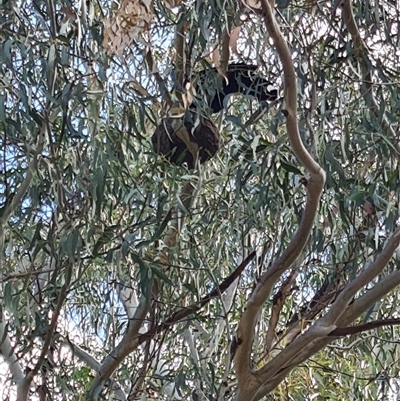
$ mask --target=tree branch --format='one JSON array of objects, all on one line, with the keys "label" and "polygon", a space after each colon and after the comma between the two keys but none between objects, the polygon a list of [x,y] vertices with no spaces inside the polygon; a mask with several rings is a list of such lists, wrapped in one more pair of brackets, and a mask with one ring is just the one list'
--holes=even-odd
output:
[{"label": "tree branch", "polygon": [[[105,382],[117,368],[124,358],[132,352],[142,343],[146,340],[151,339],[157,332],[156,328],[150,330],[146,333],[139,336],[139,331],[143,324],[151,306],[150,300],[143,295],[133,316],[129,321],[127,330],[120,342],[114,349],[105,359],[91,385],[87,395],[87,400],[97,400],[100,394]],[[169,262],[168,252],[176,243],[180,232],[183,226],[183,221],[185,214],[178,205],[171,219],[171,225],[164,239],[164,247],[159,251],[158,259],[168,268]],[[181,193],[182,203],[188,211],[192,200],[194,188],[193,184],[189,181],[184,186]],[[158,289],[157,281],[155,281],[153,287],[153,296],[157,297]],[[144,336],[148,335],[144,340]]]},{"label": "tree branch", "polygon": [[292,271],[282,284],[279,290],[273,298],[272,304],[273,304],[272,308],[271,315],[268,325],[267,334],[265,342],[265,349],[268,353],[271,350],[273,342],[275,338],[276,334],[276,328],[279,321],[279,317],[284,305],[287,298],[291,293],[293,283],[296,279],[299,271]]},{"label": "tree branch", "polygon": [[111,375],[127,355],[129,354],[137,348],[139,344],[138,337],[139,330],[142,326],[149,309],[149,300],[142,296],[133,318],[129,320],[128,327],[123,337],[120,342],[105,359],[100,368],[89,389],[87,396],[87,400],[98,400],[105,382]]},{"label": "tree branch", "polygon": [[[161,264],[168,268],[169,265],[169,260],[168,253],[171,248],[175,245],[179,234],[183,226],[185,215],[186,214],[178,204],[172,214],[170,222],[171,222],[169,229],[165,236],[164,241],[164,247],[160,251],[157,257]],[[193,195],[195,187],[191,181],[188,181],[184,186],[180,195],[181,203],[185,206],[186,210],[189,210],[193,199]]]},{"label": "tree branch", "polygon": [[139,344],[152,338],[157,334],[169,328],[175,324],[181,321],[185,318],[198,311],[210,301],[225,292],[230,286],[240,275],[247,265],[252,261],[256,254],[255,251],[248,255],[238,267],[220,284],[201,299],[198,303],[190,305],[174,313],[164,322],[154,328],[139,336]]},{"label": "tree branch", "polygon": [[[301,141],[297,121],[297,93],[296,76],[289,48],[276,22],[271,4],[266,0],[261,1],[266,26],[270,35],[273,40],[283,67],[284,74],[286,110],[286,126],[291,146],[295,155],[311,176],[307,184],[307,199],[304,213],[297,232],[281,257],[277,259],[263,275],[247,303],[247,307],[240,320],[237,335],[238,348],[234,359],[236,372],[239,384],[239,390],[237,396],[237,401],[246,401],[251,399],[260,383],[258,378],[251,369],[250,355],[255,333],[255,327],[259,315],[265,302],[268,298],[275,282],[290,266],[296,259],[301,252],[308,238],[313,225],[315,216],[319,203],[321,193],[325,180],[325,173],[319,165],[308,152]],[[327,329],[318,328],[310,332],[310,337],[314,338],[323,333],[325,334]]]},{"label": "tree branch", "polygon": [[380,280],[370,289],[364,294],[353,302],[349,306],[338,322],[338,327],[350,324],[353,321],[372,306],[400,284],[400,271],[397,270]]},{"label": "tree branch", "polygon": [[[197,370],[201,372],[201,368],[199,355],[195,345],[195,342],[192,333],[188,327],[183,334],[183,340],[187,343],[189,350],[190,355]],[[195,377],[194,382],[196,390],[197,399],[200,401],[208,401],[208,400],[202,389],[202,384],[200,379]]]},{"label": "tree branch", "polygon": [[338,320],[346,310],[349,304],[358,291],[363,288],[382,271],[392,257],[400,242],[400,228],[397,229],[389,239],[385,247],[376,259],[370,266],[365,268],[362,272],[349,283],[344,288],[335,301],[326,315],[322,318],[318,320],[318,324],[320,324],[328,326],[335,325]]},{"label": "tree branch", "polygon": [[228,13],[226,16],[225,26],[222,32],[220,42],[220,50],[219,65],[216,65],[217,70],[221,75],[225,77],[230,57],[230,34],[234,19],[233,16]]},{"label": "tree branch", "polygon": [[66,270],[65,281],[62,287],[58,296],[57,304],[52,316],[45,340],[43,345],[38,359],[34,367],[26,376],[24,380],[27,383],[22,387],[22,391],[17,391],[17,396],[18,400],[25,400],[27,396],[27,392],[34,378],[38,373],[44,361],[48,351],[53,339],[53,335],[56,328],[63,304],[66,298],[68,289],[70,284],[72,272],[72,265],[67,265]]},{"label": "tree branch", "polygon": [[95,378],[92,383],[87,395],[87,400],[97,400],[100,394],[102,388],[105,382],[128,354],[135,350],[140,344],[151,339],[157,334],[169,328],[191,314],[199,310],[212,299],[217,297],[229,288],[229,287],[256,255],[256,252],[252,252],[231,275],[226,278],[222,283],[201,299],[199,303],[187,307],[175,313],[163,323],[143,334],[139,335],[139,330],[142,326],[143,322],[148,311],[148,307],[146,304],[146,300],[142,297],[134,317],[130,322],[128,328],[121,341],[103,362]]},{"label": "tree branch", "polygon": [[[337,322],[337,327],[327,334],[319,333],[322,338],[317,338],[308,332],[316,327],[323,318],[318,321],[308,330],[282,351],[279,356],[264,367],[258,372],[256,377],[259,388],[253,400],[257,400],[274,389],[287,375],[294,367],[303,362],[320,350],[333,341],[336,333],[336,337],[352,334],[353,327],[359,327],[362,329],[357,332],[368,330],[385,325],[374,322],[369,323],[365,325],[346,327],[367,310],[376,302],[400,284],[400,271],[395,271],[378,282],[373,288],[369,290],[362,296],[353,302],[342,316]],[[389,324],[399,324],[397,319],[390,319],[385,321]],[[287,352],[288,349],[294,352]],[[373,327],[374,323],[377,326]]]},{"label": "tree branch", "polygon": [[[101,365],[93,356],[83,349],[77,345],[72,343],[67,337],[66,339],[62,339],[62,343],[66,346],[71,350],[72,354],[85,363],[97,372],[100,369]],[[119,383],[114,380],[111,380],[111,387],[117,400],[123,401],[127,399],[126,395],[119,384]]]},{"label": "tree branch", "polygon": [[391,326],[400,325],[400,319],[385,319],[387,320],[374,321],[359,325],[344,327],[339,327],[329,334],[331,336],[340,336],[340,337],[344,336],[357,334],[366,331],[372,330],[380,327],[387,326]]},{"label": "tree branch", "polygon": [[303,144],[299,132],[297,120],[297,79],[292,60],[290,50],[278,26],[271,6],[268,0],[261,0],[262,7],[264,14],[265,24],[277,50],[283,68],[284,78],[284,97],[286,105],[286,111],[285,111],[287,131],[291,147],[295,155],[301,164],[311,175],[316,182],[322,187],[325,181],[325,174],[321,167],[312,157]]},{"label": "tree branch", "polygon": [[[176,75],[177,81],[179,86],[178,91],[180,94],[184,84],[185,78],[185,69],[186,65],[185,52],[185,33],[186,29],[187,19],[182,17],[178,23],[178,26],[176,31],[175,42],[175,65]],[[185,17],[183,7],[180,8],[181,13]]]}]

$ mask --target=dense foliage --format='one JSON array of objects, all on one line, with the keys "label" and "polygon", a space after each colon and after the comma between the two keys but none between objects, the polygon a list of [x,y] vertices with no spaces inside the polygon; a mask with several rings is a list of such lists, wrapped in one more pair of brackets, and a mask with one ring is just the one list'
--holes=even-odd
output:
[{"label": "dense foliage", "polygon": [[[304,217],[309,175],[294,155],[287,128],[283,66],[260,7],[256,2],[215,0],[179,2],[131,1],[131,18],[129,32],[116,29],[117,2],[25,1],[7,0],[0,4],[0,136],[1,140],[0,195],[1,299],[0,339],[2,399],[20,400],[135,399],[231,400],[237,397],[237,379],[231,358],[234,353],[236,331],[247,302],[261,277],[287,248]],[[252,369],[261,369],[327,311],[348,284],[377,259],[399,225],[400,9],[397,1],[325,2],[277,1],[274,14],[290,50],[297,78],[297,98],[297,121],[302,142],[327,174],[311,234],[295,261],[272,284],[272,292],[258,318],[251,353]],[[273,400],[384,400],[399,394],[399,328],[392,324],[330,339],[331,345],[316,347],[314,355],[289,371],[264,398]],[[170,164],[152,151],[151,135],[166,113],[182,111],[181,98],[186,96],[197,72],[212,65],[222,66],[229,61],[259,65],[258,73],[273,82],[282,96],[267,109],[247,96],[234,96],[224,112],[212,116],[221,133],[223,145],[215,157],[197,171]],[[398,318],[399,293],[386,282],[396,283],[400,255],[396,251],[387,264],[352,297],[351,303],[379,285],[386,290],[353,323],[358,325]],[[184,58],[186,92],[179,75],[179,58]],[[231,286],[224,280],[239,268],[244,270]],[[346,18],[346,3],[352,8],[356,30]],[[176,44],[184,33],[184,53]]]}]

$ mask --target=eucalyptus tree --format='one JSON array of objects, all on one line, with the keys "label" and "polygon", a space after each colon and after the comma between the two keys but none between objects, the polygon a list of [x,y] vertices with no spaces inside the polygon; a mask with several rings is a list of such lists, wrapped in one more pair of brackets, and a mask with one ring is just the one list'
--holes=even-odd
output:
[{"label": "eucalyptus tree", "polygon": [[[1,293],[0,346],[3,399],[34,400],[116,399],[121,400],[286,400],[323,399],[376,400],[399,396],[398,301],[400,232],[398,227],[399,139],[399,10],[395,1],[341,1],[331,4],[316,2],[233,0],[78,2],[8,0],[1,3],[1,51],[0,128],[2,148],[0,197]],[[232,65],[246,65],[259,82],[270,82],[268,104],[244,93],[225,99],[211,114],[209,97],[233,80],[228,73]],[[193,161],[208,148],[203,123],[207,123],[218,145],[203,164],[175,158],[175,165],[153,147],[152,135],[158,129],[172,152],[187,148]]]}]

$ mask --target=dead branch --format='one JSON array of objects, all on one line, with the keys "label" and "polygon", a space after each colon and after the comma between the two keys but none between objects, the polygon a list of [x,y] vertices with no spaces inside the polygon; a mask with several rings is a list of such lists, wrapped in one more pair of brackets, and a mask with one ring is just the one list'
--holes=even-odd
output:
[{"label": "dead branch", "polygon": [[169,328],[194,313],[198,311],[210,301],[225,292],[230,286],[240,275],[246,266],[252,261],[256,254],[254,250],[252,253],[248,255],[238,267],[221,283],[200,300],[198,303],[190,305],[173,314],[164,322],[140,336],[139,343],[142,343],[152,338],[157,334]]}]

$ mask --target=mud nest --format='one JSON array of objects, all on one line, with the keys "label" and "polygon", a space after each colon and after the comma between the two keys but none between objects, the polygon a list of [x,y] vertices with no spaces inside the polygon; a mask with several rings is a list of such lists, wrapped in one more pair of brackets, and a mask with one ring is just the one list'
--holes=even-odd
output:
[{"label": "mud nest", "polygon": [[220,146],[220,135],[218,129],[212,121],[201,116],[197,124],[195,122],[197,115],[193,113],[188,113],[182,120],[169,118],[163,121],[156,129],[152,137],[153,148],[156,153],[165,156],[168,160],[174,164],[179,165],[186,163],[191,170],[195,167],[195,161],[192,154],[187,148],[185,144],[177,135],[176,131],[181,127],[183,122],[190,140],[192,142],[198,145],[199,150],[198,154],[198,158],[201,164],[212,158],[216,153]]}]

